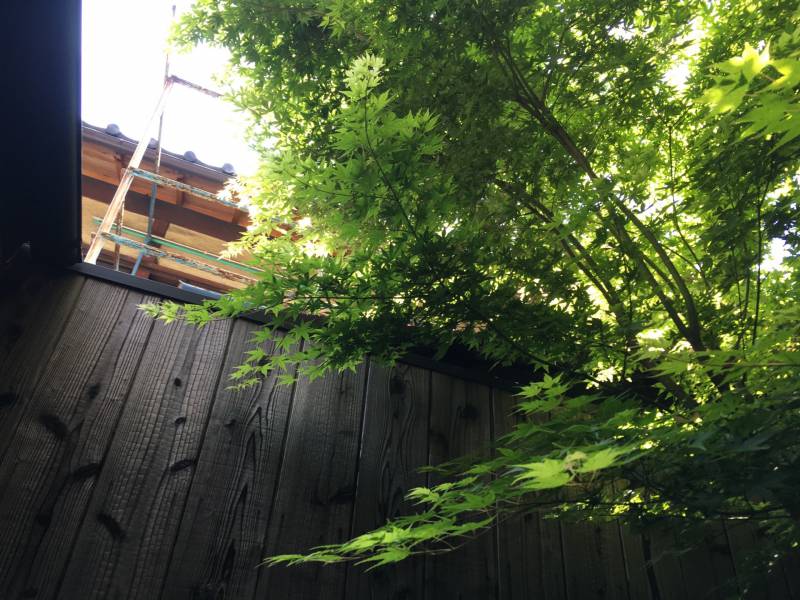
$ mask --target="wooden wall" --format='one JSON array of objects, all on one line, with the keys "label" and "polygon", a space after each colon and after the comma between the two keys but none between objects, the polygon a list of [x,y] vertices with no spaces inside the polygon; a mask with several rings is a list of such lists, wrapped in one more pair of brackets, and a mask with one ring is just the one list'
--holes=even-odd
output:
[{"label": "wooden wall", "polygon": [[[510,398],[505,392],[404,364],[391,370],[366,362],[356,371],[285,387],[268,378],[260,386],[241,391],[227,390],[226,374],[238,363],[256,325],[248,321],[220,322],[201,330],[180,324],[164,325],[147,318],[136,306],[151,299],[136,291],[66,271],[29,277],[18,284],[5,286],[0,307],[0,598],[278,599],[445,598],[642,599],[738,597],[736,573],[742,571],[741,551],[756,542],[750,529],[710,525],[705,546],[688,555],[670,552],[670,532],[652,532],[645,537],[614,524],[566,524],[532,515],[506,523],[456,552],[366,573],[354,567],[255,568],[262,557],[342,540],[385,522],[386,518],[408,510],[403,491],[428,480],[416,467],[484,449],[491,439],[511,427]],[[798,579],[782,569],[760,581],[749,598],[800,598]]]}]

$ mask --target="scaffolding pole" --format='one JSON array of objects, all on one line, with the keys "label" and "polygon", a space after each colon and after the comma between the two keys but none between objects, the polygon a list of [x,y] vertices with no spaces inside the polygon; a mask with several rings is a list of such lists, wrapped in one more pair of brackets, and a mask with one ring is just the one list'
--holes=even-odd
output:
[{"label": "scaffolding pole", "polygon": [[[149,245],[152,241],[152,231],[157,193],[158,186],[154,181],[151,186],[151,191],[148,208],[148,216],[146,236],[144,242]],[[158,129],[156,141],[156,154],[154,168],[154,173],[159,174],[162,155],[162,138],[165,109],[159,117]],[[170,55],[168,51],[165,54],[164,83],[165,85],[170,76]],[[131,275],[136,276],[144,257],[144,253],[140,252],[131,271]],[[176,6],[172,5],[172,19],[174,22]],[[122,235],[121,226],[117,231],[117,235]],[[118,270],[118,262],[115,266],[115,270]]]},{"label": "scaffolding pole", "polygon": [[173,80],[167,78],[156,108],[148,122],[147,126],[133,154],[131,159],[122,176],[118,187],[104,216],[97,233],[91,243],[84,259],[85,263],[95,264],[101,252],[105,237],[111,230],[124,204],[124,201],[134,179],[133,170],[139,167],[143,158],[149,142],[149,134],[155,122],[161,115],[173,86]]},{"label": "scaffolding pole", "polygon": [[102,239],[111,241],[117,244],[137,250],[149,256],[160,259],[164,259],[212,274],[222,278],[246,284],[254,283],[256,279],[226,270],[215,267],[211,265],[190,259],[184,257],[167,251],[108,232],[100,234]]},{"label": "scaffolding pole", "polygon": [[221,98],[222,94],[221,93],[204,87],[194,83],[186,80],[172,74],[169,78],[175,83],[194,90],[209,96],[213,98]]},{"label": "scaffolding pole", "polygon": [[[135,241],[139,241],[148,245],[152,244],[160,248],[169,248],[190,255],[195,256],[203,260],[229,267],[257,275],[264,272],[263,270],[234,260],[223,258],[212,253],[154,235],[149,235],[150,241],[146,241],[148,237],[146,233],[136,229],[126,226],[122,226],[122,234]],[[100,222],[100,218],[94,216],[93,220],[96,224]]]},{"label": "scaffolding pole", "polygon": [[247,212],[241,205],[226,198],[219,194],[216,194],[203,189],[192,186],[182,182],[167,178],[156,173],[137,168],[131,170],[134,177],[144,179],[158,185],[174,189],[220,204],[229,208],[233,208],[239,211]]}]

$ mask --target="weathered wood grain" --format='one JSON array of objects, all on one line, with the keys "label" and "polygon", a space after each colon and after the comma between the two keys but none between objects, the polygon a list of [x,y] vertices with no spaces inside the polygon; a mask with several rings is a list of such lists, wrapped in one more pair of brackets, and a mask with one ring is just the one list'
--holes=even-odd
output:
[{"label": "weathered wood grain", "polygon": [[644,548],[644,541],[641,532],[635,530],[629,525],[620,524],[620,534],[627,578],[629,595],[632,600],[658,600],[652,596],[658,593],[655,573],[647,561]]},{"label": "weathered wood grain", "polygon": [[[649,562],[644,539],[640,530],[630,525],[619,523],[619,533],[627,583],[628,595],[633,600],[655,600],[659,593],[656,578],[655,572]],[[629,486],[623,479],[611,483],[611,488],[617,493],[625,490]]]},{"label": "weathered wood grain", "polygon": [[[542,566],[543,558],[540,543],[540,515],[536,510],[522,515],[517,515],[502,522],[497,529],[498,563],[498,597],[504,599],[549,598],[545,592],[545,583]],[[559,571],[561,566],[559,547],[558,562]]]},{"label": "weathered wood grain", "polygon": [[[558,522],[544,519],[537,510],[531,510],[525,513],[506,520],[497,527],[499,598],[511,600],[533,598],[548,600],[560,600],[565,597],[561,540]],[[493,404],[494,434],[497,438],[511,431],[523,417],[513,413],[516,400],[510,393],[493,389]]]},{"label": "weathered wood grain", "polygon": [[680,557],[680,553],[677,549],[673,531],[665,527],[651,527],[644,531],[642,535],[644,556],[655,576],[655,600],[662,600],[673,599],[680,600],[693,597],[688,594],[685,582]]},{"label": "weathered wood grain", "polygon": [[68,566],[60,594],[66,598],[156,598],[160,593],[215,394],[231,324],[225,321],[213,323],[200,330],[182,323],[156,324],[144,352],[143,361],[135,379],[86,518]]},{"label": "weathered wood grain", "polygon": [[[277,494],[270,518],[264,556],[309,550],[313,546],[344,541],[350,533],[353,508],[367,371],[367,363],[362,363],[355,372],[333,373],[313,381],[301,376],[295,388]],[[299,567],[276,567],[260,569],[254,598],[290,598],[294,600],[341,598],[344,591],[345,569],[343,565],[322,566],[307,565]]]},{"label": "weathered wood grain", "polygon": [[539,537],[539,547],[544,573],[548,575],[542,578],[543,597],[557,599],[566,598],[566,576],[564,568],[564,552],[561,531],[561,525],[556,519],[546,518],[540,514],[538,531]]},{"label": "weathered wood grain", "polygon": [[21,362],[20,353],[29,352],[41,353],[43,347],[29,348],[34,336],[44,343],[54,346],[60,336],[67,317],[74,306],[85,279],[77,274],[65,271],[53,271],[30,267],[24,267],[25,272],[8,281],[4,276],[0,283],[0,365],[5,367],[13,363],[5,362],[10,360]]},{"label": "weathered wood grain", "polygon": [[724,530],[721,523],[713,522],[705,525],[698,525],[698,535],[693,547],[680,555],[681,566],[689,598],[708,599],[722,599],[738,595],[734,569]]},{"label": "weathered wood grain", "polygon": [[[490,445],[492,421],[491,390],[485,386],[467,382],[433,372],[430,417],[429,463],[433,465],[467,454],[486,454]],[[449,553],[427,558],[425,569],[425,597],[430,599],[443,598],[463,599],[474,598],[488,599],[497,597],[497,553],[495,536],[488,532],[463,546],[455,553]],[[441,481],[431,473],[428,485],[434,485]]]},{"label": "weathered wood grain", "polygon": [[[163,598],[231,599],[252,598],[257,577],[256,566],[262,561],[263,542],[274,495],[293,387],[277,384],[277,372],[255,386],[240,390],[229,389],[225,380],[215,403],[192,485],[164,590]],[[223,370],[223,378],[243,361],[243,353],[253,347],[250,338],[258,325],[239,320],[234,326]],[[274,346],[271,342],[262,346],[267,353],[272,353]]]},{"label": "weathered wood grain", "polygon": [[[0,508],[0,528],[3,532],[4,543],[0,545],[0,591],[7,591],[18,574],[30,536],[38,537],[48,525],[51,498],[67,475],[69,458],[84,420],[87,401],[84,390],[110,337],[117,328],[115,341],[121,345],[131,317],[126,315],[124,324],[120,326],[119,319],[129,293],[125,289],[88,281],[57,345],[45,366],[23,414],[13,440],[0,465],[0,488],[3,492]],[[95,335],[86,335],[90,330]]]},{"label": "weathered wood grain", "polygon": [[[428,419],[430,396],[430,371],[399,364],[391,369],[372,364],[369,371],[352,534],[357,535],[382,525],[391,518],[418,510],[404,498],[410,488],[426,485],[426,476],[417,470],[427,462],[428,440]],[[345,598],[384,599],[409,599],[422,597],[424,558],[413,557],[396,565],[366,572],[361,567],[353,566],[348,569]]]},{"label": "weathered wood grain", "polygon": [[786,577],[786,581],[792,600],[800,599],[800,549],[795,549],[794,553],[784,558],[780,563]]},{"label": "weathered wood grain", "polygon": [[746,521],[729,521],[724,524],[741,591],[742,597],[754,600],[790,600],[792,596],[787,584],[782,564],[778,563],[773,564],[770,569],[766,571],[754,561],[755,557],[751,554],[758,549],[761,536],[756,525]]},{"label": "weathered wood grain", "polygon": [[5,291],[0,302],[0,418],[0,461],[11,446],[14,434],[27,407],[34,389],[59,339],[84,285],[85,279],[73,273],[40,271]]},{"label": "weathered wood grain", "polygon": [[706,551],[710,557],[717,590],[721,598],[730,598],[741,594],[736,577],[736,572],[730,545],[727,536],[723,521],[718,519],[708,522],[705,527],[706,533]]},{"label": "weathered wood grain", "polygon": [[619,524],[615,521],[588,521],[574,522],[566,521],[561,523],[563,551],[567,596],[570,600],[609,599],[620,600],[629,598],[622,544],[620,537]]},{"label": "weathered wood grain", "polygon": [[124,406],[130,386],[140,362],[143,349],[154,321],[137,308],[141,302],[156,300],[134,292],[127,292],[124,305],[103,349],[96,361],[90,376],[80,391],[82,425],[75,432],[75,439],[65,446],[58,473],[51,480],[48,492],[37,508],[36,523],[41,526],[35,529],[22,556],[22,564],[28,573],[21,572],[16,582],[13,595],[32,596],[39,598],[53,598],[74,542],[84,518],[98,477],[103,467],[109,446]]},{"label": "weathered wood grain", "polygon": [[[548,549],[547,555],[558,557],[556,572],[545,572],[545,555],[541,546],[540,517],[536,510],[507,519],[496,528],[498,558],[497,565],[498,593],[500,598],[512,600],[530,598],[554,598],[545,594],[545,577],[562,577],[561,560],[561,540],[559,535],[557,549]],[[522,420],[520,416],[513,413],[515,401],[510,393],[492,390],[492,413],[494,421],[493,431],[495,439],[511,431],[516,424]],[[554,587],[549,587],[547,591],[552,591]],[[548,567],[553,561],[548,561]]]},{"label": "weathered wood grain", "polygon": [[262,557],[346,539],[409,509],[402,496],[410,486],[438,482],[416,473],[416,467],[480,451],[514,424],[510,395],[419,368],[400,365],[393,370],[363,364],[356,373],[335,374],[313,382],[301,378],[294,388],[276,386],[273,376],[254,388],[233,392],[224,376],[241,358],[254,323],[216,323],[203,330],[154,322],[136,309],[142,294],[75,274],[35,276],[12,295],[0,293],[0,567],[0,598],[220,598],[253,600],[263,598],[545,598],[621,598],[653,600],[738,597],[778,599],[800,597],[800,570],[795,556],[743,587],[747,551],[763,542],[757,530],[729,523],[708,525],[704,542],[689,553],[677,551],[672,529],[636,531],[615,524],[571,523],[542,518],[535,512],[510,520],[454,553],[368,573],[340,566],[254,569]]}]

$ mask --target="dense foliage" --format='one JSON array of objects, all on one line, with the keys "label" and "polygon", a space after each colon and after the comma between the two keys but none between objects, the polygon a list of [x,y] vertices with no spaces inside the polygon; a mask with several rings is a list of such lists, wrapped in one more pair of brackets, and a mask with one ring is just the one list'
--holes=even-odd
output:
[{"label": "dense foliage", "polygon": [[[529,364],[533,382],[521,389],[520,422],[490,456],[447,464],[448,484],[410,491],[421,510],[346,543],[276,560],[362,560],[379,565],[443,546],[445,538],[473,534],[504,515],[543,506],[595,518],[611,515],[639,523],[668,518],[689,525],[708,518],[754,521],[770,534],[769,554],[797,546],[800,511],[800,320],[798,267],[800,38],[794,1],[511,0],[386,2],[375,0],[199,0],[176,31],[183,43],[212,42],[232,51],[232,96],[251,117],[253,142],[264,148],[263,167],[241,192],[252,203],[254,223],[234,249],[251,252],[265,272],[260,283],[202,307],[151,306],[153,314],[201,323],[257,307],[275,316],[234,376],[244,385],[296,361],[310,375],[355,365],[366,352],[391,363],[413,346],[447,347],[459,343],[500,364]],[[267,357],[257,344],[287,326],[279,354]]]}]

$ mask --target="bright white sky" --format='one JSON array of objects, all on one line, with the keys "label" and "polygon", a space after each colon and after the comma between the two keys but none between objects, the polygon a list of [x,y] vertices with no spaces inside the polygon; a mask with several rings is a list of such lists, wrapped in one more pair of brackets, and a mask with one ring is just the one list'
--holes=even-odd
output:
[{"label": "bright white sky", "polygon": [[[83,0],[82,57],[82,120],[102,128],[111,123],[117,124],[124,135],[139,140],[159,98],[163,83],[166,41],[171,20],[171,6],[176,3],[178,15],[189,7],[191,0]],[[191,149],[202,162],[216,166],[231,162],[239,174],[252,174],[257,164],[257,155],[244,141],[244,119],[231,104],[176,85],[173,90],[165,114],[162,144],[164,149],[181,154]],[[188,54],[173,53],[170,60],[172,74],[212,89],[219,89],[211,77],[221,72],[227,61],[227,51],[214,48],[199,48]],[[156,138],[156,127],[147,134],[148,138]]]}]

